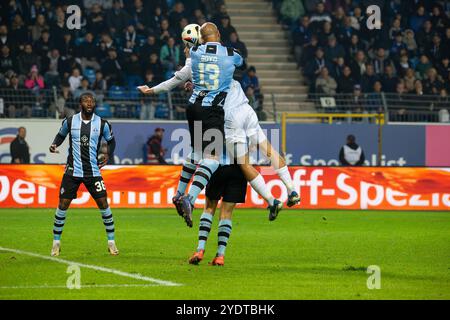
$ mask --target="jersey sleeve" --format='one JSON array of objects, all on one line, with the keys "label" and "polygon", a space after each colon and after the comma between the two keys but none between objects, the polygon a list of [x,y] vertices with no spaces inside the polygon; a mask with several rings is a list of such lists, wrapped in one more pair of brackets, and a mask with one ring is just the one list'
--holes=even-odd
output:
[{"label": "jersey sleeve", "polygon": [[236,67],[238,67],[242,66],[244,61],[241,55],[236,51],[234,51],[233,58],[233,62]]},{"label": "jersey sleeve", "polygon": [[157,94],[169,91],[191,79],[192,75],[191,68],[191,60],[192,59],[188,58],[185,65],[181,70],[177,71],[173,77],[161,83],[153,88],[154,92]]},{"label": "jersey sleeve", "polygon": [[113,139],[114,139],[114,134],[113,136],[112,128],[111,124],[107,121],[105,121],[105,123],[103,131],[103,136],[105,140],[109,142],[110,141]]},{"label": "jersey sleeve", "polygon": [[63,120],[61,127],[59,130],[52,143],[53,145],[60,146],[64,141],[69,132],[69,121],[67,118]]},{"label": "jersey sleeve", "polygon": [[68,124],[68,120],[66,119],[64,119],[62,123],[62,125],[60,129],[59,130],[58,135],[62,136],[61,137],[65,138],[69,132]]},{"label": "jersey sleeve", "polygon": [[191,58],[187,58],[185,64],[185,66],[180,70],[176,72],[175,73],[175,77],[180,80],[184,82],[191,80],[192,76],[191,66],[192,66]]}]

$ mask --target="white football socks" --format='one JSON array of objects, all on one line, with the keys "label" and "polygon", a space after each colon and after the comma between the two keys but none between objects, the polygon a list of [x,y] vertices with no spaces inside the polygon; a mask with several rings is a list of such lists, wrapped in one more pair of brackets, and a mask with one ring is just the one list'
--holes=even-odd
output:
[{"label": "white football socks", "polygon": [[269,191],[261,174],[257,174],[259,175],[251,181],[250,180],[250,184],[254,190],[266,200],[270,206],[272,206],[274,202],[274,198],[273,197]]},{"label": "white football socks", "polygon": [[295,190],[292,179],[287,166],[285,166],[281,168],[275,170],[278,175],[282,181],[285,185],[287,189],[289,194],[290,194],[295,191]]}]

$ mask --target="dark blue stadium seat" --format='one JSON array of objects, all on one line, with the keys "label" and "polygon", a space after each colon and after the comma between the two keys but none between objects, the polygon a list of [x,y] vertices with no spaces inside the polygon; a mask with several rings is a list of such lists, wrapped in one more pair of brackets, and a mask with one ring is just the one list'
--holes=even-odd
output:
[{"label": "dark blue stadium seat", "polygon": [[111,86],[108,92],[108,96],[110,99],[117,100],[123,100],[127,99],[127,96],[126,91],[124,87],[118,86],[112,85],[114,86]]},{"label": "dark blue stadium seat", "polygon": [[140,115],[142,106],[139,104],[135,106],[134,109],[134,118],[139,119],[140,119]]},{"label": "dark blue stadium seat", "polygon": [[109,104],[104,103],[96,107],[95,112],[97,115],[103,118],[108,118],[112,117],[112,115],[111,108]]},{"label": "dark blue stadium seat", "polygon": [[95,70],[91,68],[85,68],[84,73],[83,71],[84,78],[85,76],[88,80],[90,84],[94,83],[96,77],[95,72]]},{"label": "dark blue stadium seat", "polygon": [[74,42],[75,46],[79,46],[85,41],[84,37],[79,37],[77,38],[76,38]]},{"label": "dark blue stadium seat", "polygon": [[34,104],[32,108],[32,117],[38,117],[40,118],[47,117],[47,110],[45,110],[41,104]]},{"label": "dark blue stadium seat", "polygon": [[119,118],[130,118],[134,117],[133,110],[134,108],[129,105],[123,104],[115,106],[114,117]]},{"label": "dark blue stadium seat", "polygon": [[135,88],[129,88],[128,96],[130,100],[136,100],[138,99],[140,94],[139,91]]},{"label": "dark blue stadium seat", "polygon": [[137,46],[141,47],[146,41],[146,37],[142,35],[139,35],[139,33],[136,37],[136,42]]},{"label": "dark blue stadium seat", "polygon": [[159,103],[156,107],[155,114],[155,118],[162,119],[168,119],[169,117],[169,109],[167,105],[168,104]]}]

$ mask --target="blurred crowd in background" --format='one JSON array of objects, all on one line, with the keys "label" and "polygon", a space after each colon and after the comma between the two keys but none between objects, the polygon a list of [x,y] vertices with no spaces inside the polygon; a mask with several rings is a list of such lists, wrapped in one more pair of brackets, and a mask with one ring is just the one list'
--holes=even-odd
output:
[{"label": "blurred crowd in background", "polygon": [[[212,21],[218,25],[224,44],[238,49],[245,59],[248,55],[246,46],[239,38],[223,0],[61,0],[5,0],[0,3],[0,85],[4,105],[0,109],[0,117],[64,117],[72,114],[78,110],[77,97],[87,90],[95,91],[99,99],[99,111],[103,117],[185,120],[185,102],[189,95],[181,86],[174,91],[169,102],[167,96],[145,97],[139,95],[135,87],[144,84],[153,86],[169,78],[184,65],[183,44],[180,35],[186,24]],[[399,120],[408,120],[401,117],[407,105],[426,105],[426,109],[439,110],[449,104],[450,78],[450,1],[397,0],[268,0],[268,9],[271,2],[281,25],[289,33],[294,57],[309,87],[309,94],[349,95],[343,104],[347,105],[350,101],[367,109],[380,109],[380,93],[392,94],[389,106],[398,107]],[[255,68],[246,64],[235,75],[261,120],[267,119],[263,109],[263,97]],[[382,9],[380,29],[369,30],[366,25],[367,18],[366,7],[375,4]],[[81,8],[81,29],[70,30],[66,24],[68,17],[66,7],[75,4]],[[133,106],[123,105],[123,101],[137,102]],[[419,119],[435,121],[437,110],[430,118]],[[435,97],[437,104],[428,101],[430,96]],[[110,109],[111,101],[120,101]],[[108,103],[103,103],[103,97],[109,98]]]},{"label": "blurred crowd in background", "polygon": [[[373,0],[272,0],[273,4],[285,29],[290,31],[296,59],[310,85],[310,92],[331,94],[338,93],[352,93],[356,90],[365,93],[377,92],[426,94],[448,96],[450,81],[450,29],[449,20],[450,6],[448,1],[398,0],[383,1]],[[368,30],[366,9],[368,5],[378,5],[381,9],[381,29]]]},{"label": "blurred crowd in background", "polygon": [[[184,65],[185,58],[181,33],[184,27],[191,23],[202,24],[210,20],[218,25],[224,44],[238,49],[246,59],[248,53],[245,44],[241,42],[222,1],[214,0],[86,0],[82,1],[24,0],[1,1],[0,8],[0,84],[5,100],[3,116],[14,117],[47,116],[59,111],[61,116],[72,115],[78,108],[77,97],[86,90],[96,91],[100,97],[106,92],[113,98],[137,98],[136,86],[144,84],[152,86],[173,76],[174,72]],[[65,12],[68,5],[77,4],[81,10],[81,28],[70,30],[65,23],[70,15]],[[237,74],[238,80],[242,81],[243,89],[256,101],[255,95],[260,94],[254,86],[254,76],[247,76],[246,65]],[[184,119],[184,103],[179,102],[174,108],[176,119]],[[158,110],[152,109],[151,118],[167,118],[167,109],[158,116]],[[174,94],[185,100],[186,96],[181,87]],[[55,93],[44,90],[57,87],[57,98],[52,97]],[[39,107],[40,113],[33,112]]]}]

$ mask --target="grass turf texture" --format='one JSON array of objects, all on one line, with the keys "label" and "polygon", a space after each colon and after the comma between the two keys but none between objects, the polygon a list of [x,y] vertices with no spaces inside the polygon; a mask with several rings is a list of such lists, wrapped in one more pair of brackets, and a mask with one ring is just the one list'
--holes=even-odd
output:
[{"label": "grass turf texture", "polygon": [[[109,256],[106,249],[106,237],[99,210],[83,209],[69,209],[62,239],[62,259],[100,266],[183,284],[178,287],[157,286],[143,287],[82,288],[78,290],[63,288],[0,288],[0,299],[450,299],[450,214],[445,212],[305,211],[282,211],[276,221],[270,223],[264,210],[236,210],[233,221],[233,230],[227,250],[224,268],[208,266],[216,251],[217,239],[217,220],[215,219],[206,250],[206,259],[198,266],[190,266],[186,261],[196,247],[198,221],[200,210],[196,210],[194,228],[188,229],[174,210],[140,209],[113,209],[116,227],[116,240],[121,253],[118,257]],[[44,209],[0,209],[0,246],[49,255],[51,247],[54,210]],[[0,287],[44,286],[65,286],[68,276],[67,265],[19,254],[0,251]],[[99,271],[81,268],[81,285],[147,284],[145,282]],[[368,275],[365,271],[369,265],[378,265],[381,269],[381,290],[369,290],[366,285]]]}]

